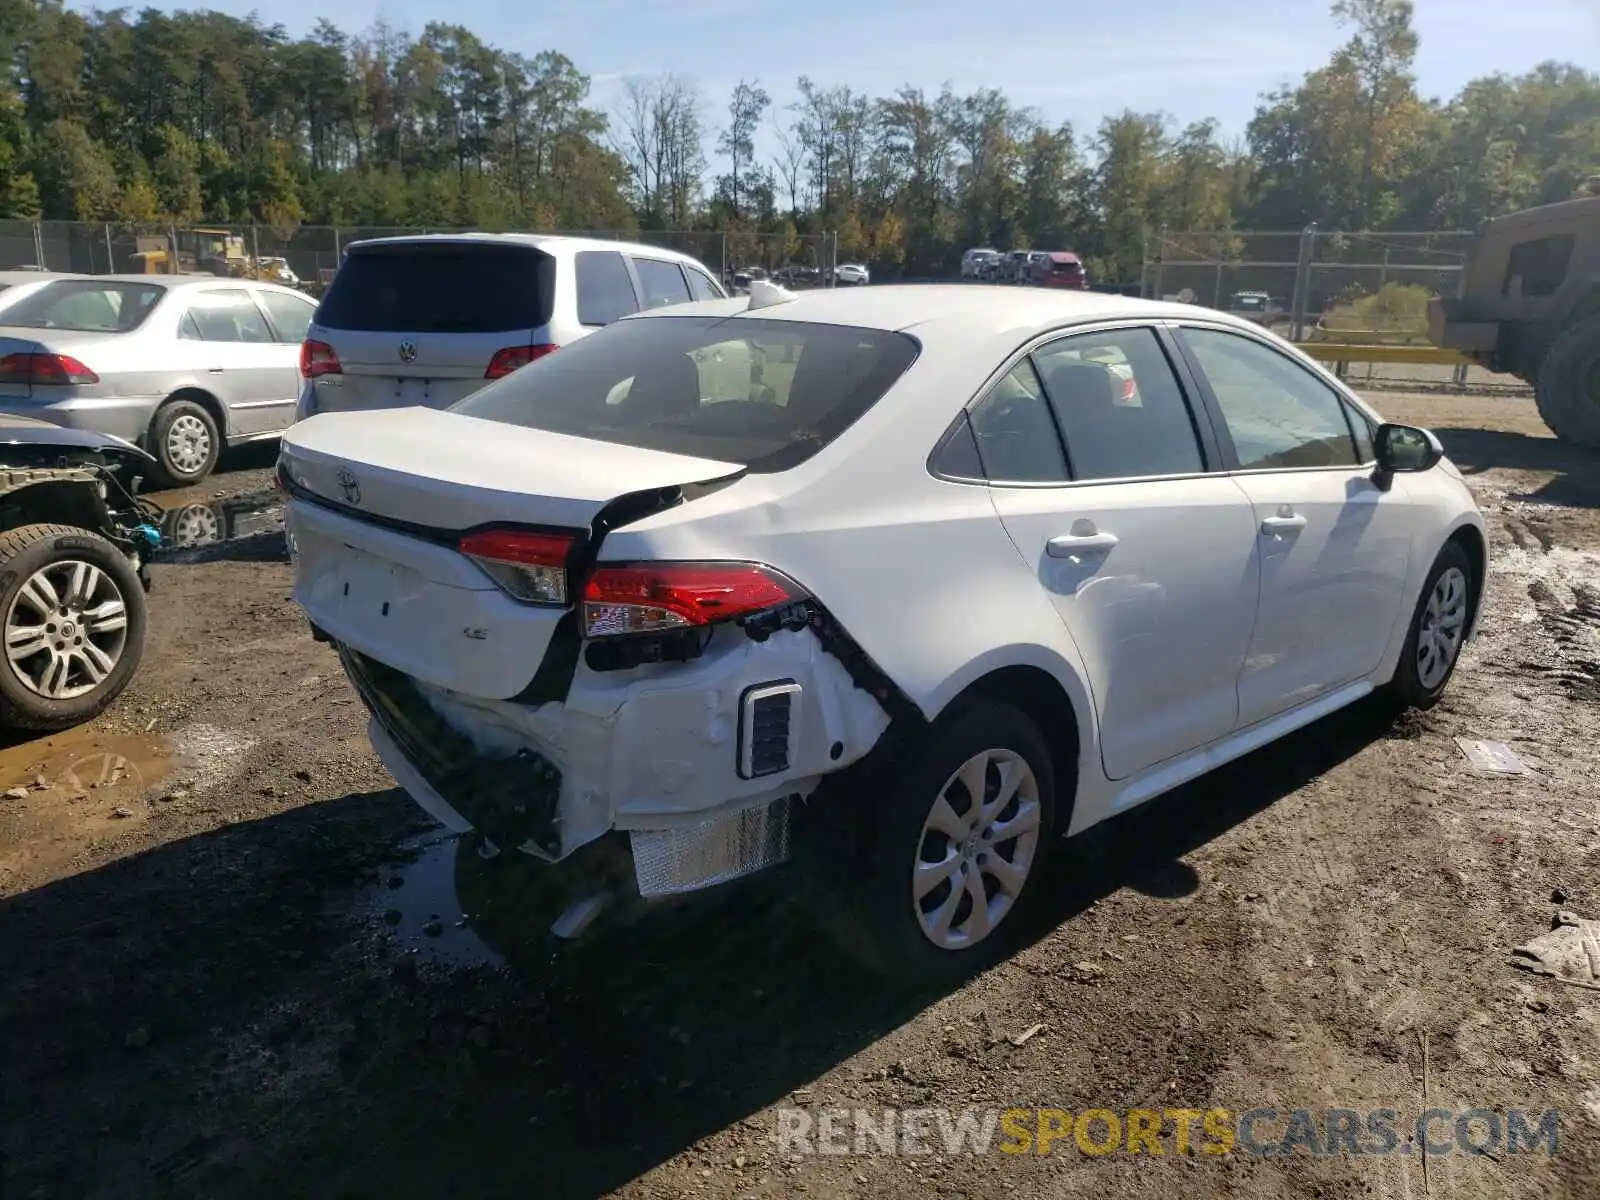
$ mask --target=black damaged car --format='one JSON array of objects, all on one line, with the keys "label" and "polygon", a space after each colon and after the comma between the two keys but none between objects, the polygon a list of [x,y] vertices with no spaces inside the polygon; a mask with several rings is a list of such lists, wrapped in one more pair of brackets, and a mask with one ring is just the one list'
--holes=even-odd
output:
[{"label": "black damaged car", "polygon": [[138,488],[156,461],[130,442],[108,435],[65,428],[19,415],[0,413],[0,618],[3,622],[5,661],[0,667],[0,723],[42,730],[61,729],[90,719],[112,702],[130,682],[142,656],[146,622],[147,562],[160,543],[158,510],[138,498]]}]

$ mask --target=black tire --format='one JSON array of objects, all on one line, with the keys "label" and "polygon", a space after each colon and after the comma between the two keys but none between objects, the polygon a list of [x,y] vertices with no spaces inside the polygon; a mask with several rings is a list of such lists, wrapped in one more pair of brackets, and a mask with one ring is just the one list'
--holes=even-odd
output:
[{"label": "black tire", "polygon": [[[1016,709],[995,701],[975,700],[940,718],[880,776],[889,786],[858,788],[855,795],[834,801],[849,805],[850,848],[844,870],[832,873],[818,892],[845,947],[874,970],[899,983],[946,986],[960,981],[1009,953],[1039,892],[1038,882],[1053,847],[1056,815],[1056,781],[1050,752],[1036,724]],[[1027,763],[1036,785],[1039,821],[1029,869],[1013,902],[983,938],[957,950],[936,945],[924,931],[917,909],[929,906],[935,911],[960,888],[942,883],[919,902],[913,899],[913,871],[929,850],[923,825],[960,768],[984,751],[1008,751]],[[951,924],[960,925],[970,916],[971,900],[958,901]],[[975,867],[986,893],[995,879]],[[985,770],[989,788],[998,780],[992,768]],[[945,849],[960,854],[960,848],[952,838]],[[848,900],[842,907],[835,902],[842,893]],[[1002,846],[996,842],[988,848],[992,854]]]},{"label": "black tire", "polygon": [[1561,440],[1592,449],[1600,449],[1600,312],[1586,318],[1564,332],[1549,348],[1540,367],[1536,387],[1537,406],[1542,419]]},{"label": "black tire", "polygon": [[[23,675],[40,661],[36,657],[13,663],[9,656],[0,665],[0,723],[39,730],[63,729],[86,721],[105,709],[124,689],[136,671],[142,656],[146,624],[145,590],[132,563],[105,538],[79,527],[37,523],[0,534],[0,627],[5,630],[7,646],[12,645],[13,615],[22,623],[38,612],[34,600],[18,598],[37,573],[57,563],[82,562],[99,569],[120,596],[127,621],[115,662],[104,678],[81,694],[59,699],[51,698],[24,681]],[[83,682],[85,667],[79,662],[67,679]],[[78,624],[73,622],[73,634],[78,637]],[[41,647],[41,655],[51,651]]]},{"label": "black tire", "polygon": [[[179,398],[166,401],[152,420],[149,437],[149,451],[158,461],[154,479],[160,486],[176,488],[193,485],[207,477],[214,469],[220,456],[222,439],[216,420],[208,409],[197,401]],[[206,444],[205,453],[196,466],[174,462],[172,440],[173,426],[180,421],[201,423]]]},{"label": "black tire", "polygon": [[[1427,576],[1413,613],[1399,661],[1387,689],[1391,698],[1405,707],[1428,709],[1438,703],[1459,662],[1461,646],[1476,608],[1481,581],[1476,579],[1470,556],[1458,542],[1450,541],[1442,548]],[[1430,602],[1442,578],[1452,570],[1459,571],[1465,580],[1464,613],[1459,635],[1442,678],[1425,678],[1423,666],[1419,658],[1419,648],[1425,628],[1429,623]]]}]

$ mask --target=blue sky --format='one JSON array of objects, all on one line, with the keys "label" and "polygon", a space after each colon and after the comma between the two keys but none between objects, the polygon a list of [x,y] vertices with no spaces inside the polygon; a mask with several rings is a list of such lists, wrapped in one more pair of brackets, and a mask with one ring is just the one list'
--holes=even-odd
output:
[{"label": "blue sky", "polygon": [[[546,48],[561,50],[593,78],[595,106],[614,112],[625,77],[672,71],[697,81],[713,128],[723,121],[728,91],[741,78],[758,78],[780,105],[793,98],[793,80],[804,73],[823,86],[846,84],[876,96],[907,82],[934,90],[947,81],[960,91],[993,85],[1052,120],[1070,119],[1082,133],[1091,132],[1104,114],[1126,108],[1169,111],[1181,122],[1214,115],[1228,136],[1242,134],[1259,94],[1319,66],[1346,35],[1335,26],[1324,0],[1132,0],[1105,6],[1042,0],[639,0],[349,0],[337,21],[346,30],[362,30],[380,13],[391,25],[417,34],[430,19],[462,23],[492,44],[530,54]],[[1498,71],[1518,73],[1549,57],[1600,66],[1600,0],[1416,0],[1419,87],[1426,95],[1449,96],[1471,77]],[[295,0],[215,0],[207,6],[242,15],[252,11],[299,34],[316,20]]]}]

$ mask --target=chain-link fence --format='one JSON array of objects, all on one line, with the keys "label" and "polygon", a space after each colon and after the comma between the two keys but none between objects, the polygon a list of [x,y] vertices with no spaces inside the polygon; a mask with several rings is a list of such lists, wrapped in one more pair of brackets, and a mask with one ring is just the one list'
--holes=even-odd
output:
[{"label": "chain-link fence", "polygon": [[1324,232],[1313,226],[1301,231],[1159,231],[1149,235],[1142,289],[1147,296],[1200,304],[1250,317],[1299,339],[1400,343],[1426,341],[1426,301],[1432,296],[1457,294],[1471,232]]},{"label": "chain-link fence", "polygon": [[[424,233],[462,232],[440,227],[299,226],[290,229],[226,223],[187,225],[60,221],[0,220],[0,270],[32,269],[85,274],[201,273],[242,274],[255,272],[315,291],[330,281],[350,243],[366,239]],[[756,267],[770,274],[790,268],[790,282],[802,285],[831,279],[837,256],[837,236],[830,233],[807,235],[711,231],[522,230],[643,243],[694,256],[727,282],[737,273]]]}]

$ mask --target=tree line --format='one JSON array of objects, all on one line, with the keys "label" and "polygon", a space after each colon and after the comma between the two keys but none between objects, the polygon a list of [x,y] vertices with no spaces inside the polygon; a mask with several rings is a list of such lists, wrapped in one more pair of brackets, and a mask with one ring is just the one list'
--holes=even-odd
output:
[{"label": "tree line", "polygon": [[288,231],[301,223],[377,226],[838,232],[840,257],[867,261],[886,273],[945,273],[966,246],[1079,249],[1100,278],[1137,278],[1152,229],[1296,229],[1315,219],[1324,229],[1454,229],[1521,206],[1572,197],[1600,167],[1600,75],[1574,64],[1548,61],[1525,75],[1476,78],[1449,100],[1422,97],[1412,72],[1417,46],[1410,0],[1337,0],[1332,9],[1349,39],[1299,82],[1262,96],[1243,137],[1225,138],[1213,119],[1178,125],[1166,113],[1113,112],[1091,131],[1048,120],[991,87],[964,94],[905,86],[884,97],[799,78],[794,102],[779,107],[758,80],[741,81],[716,108],[689,78],[631,78],[613,112],[596,107],[587,75],[555,49],[528,56],[499,49],[462,26],[432,21],[415,37],[380,23],[356,36],[324,19],[298,40],[278,26],[208,11],[71,11],[58,0],[0,0],[0,49],[10,70],[0,88],[0,216],[130,221],[252,221]]}]

